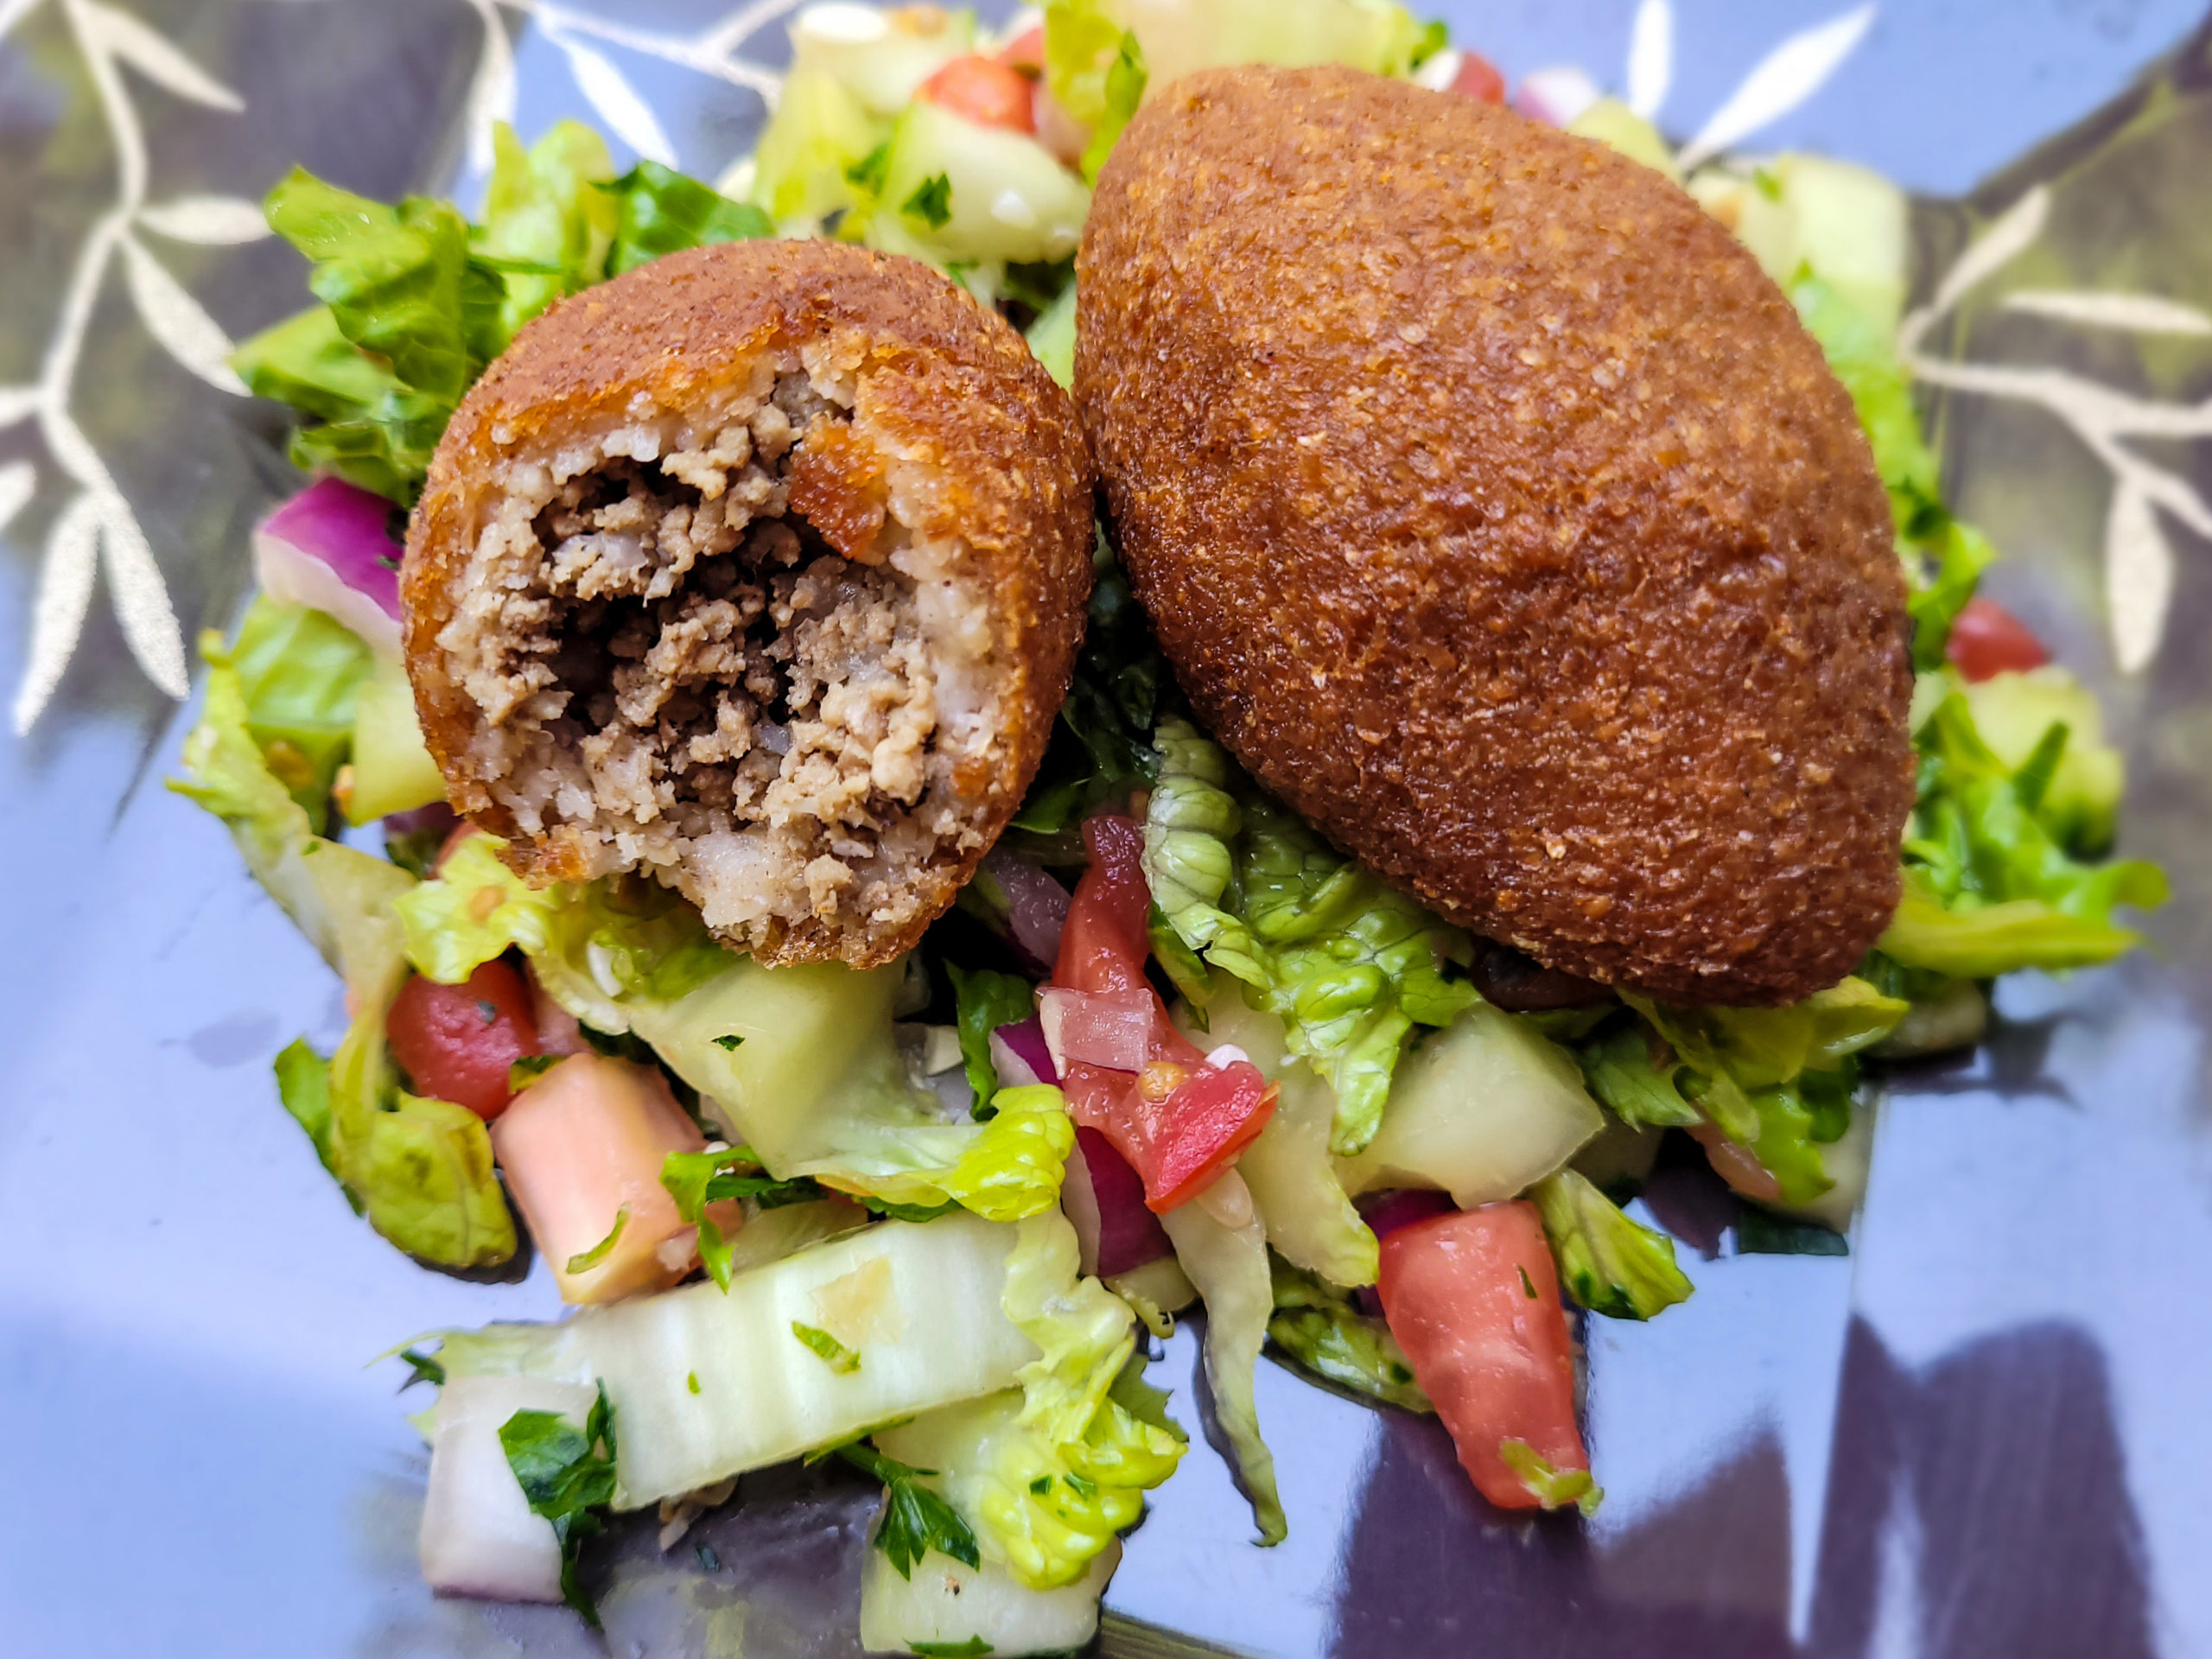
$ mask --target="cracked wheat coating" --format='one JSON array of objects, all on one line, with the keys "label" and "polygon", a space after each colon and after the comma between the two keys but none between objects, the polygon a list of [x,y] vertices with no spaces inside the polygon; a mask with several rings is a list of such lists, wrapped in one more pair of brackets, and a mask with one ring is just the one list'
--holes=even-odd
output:
[{"label": "cracked wheat coating", "polygon": [[1852,971],[1896,905],[1900,835],[1913,797],[1907,613],[1888,505],[1851,404],[1783,296],[1731,237],[1664,177],[1605,149],[1485,104],[1339,69],[1207,71],[1165,88],[1138,112],[1102,174],[1081,249],[1076,390],[1128,575],[1193,705],[1249,769],[1333,839],[1454,919],[1557,968],[1680,1002],[1771,1004],[1796,1000]]},{"label": "cracked wheat coating", "polygon": [[509,841],[508,860],[536,882],[645,869],[686,894],[720,938],[771,963],[829,959],[874,966],[912,946],[1005,827],[1038,766],[1071,673],[1089,588],[1093,476],[1071,406],[1011,327],[920,264],[830,243],[760,240],[678,252],[567,301],[525,328],[469,393],[444,433],[411,527],[402,583],[407,663],[425,736],[458,810]]}]

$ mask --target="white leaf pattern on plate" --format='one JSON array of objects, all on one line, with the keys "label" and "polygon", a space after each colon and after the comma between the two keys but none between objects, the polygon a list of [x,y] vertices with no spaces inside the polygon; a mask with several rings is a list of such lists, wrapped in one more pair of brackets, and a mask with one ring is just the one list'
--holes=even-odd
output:
[{"label": "white leaf pattern on plate", "polygon": [[134,515],[119,495],[108,495],[99,500],[100,547],[118,619],[132,654],[149,679],[170,696],[181,700],[190,693],[181,630],[164,582],[144,535]]},{"label": "white leaf pattern on plate", "polygon": [[2212,336],[2212,317],[2196,308],[2151,296],[2117,292],[2026,289],[2006,295],[2004,308],[2080,326],[2139,334],[2192,336]]},{"label": "white leaf pattern on plate", "polygon": [[2174,557],[2147,492],[2133,481],[2122,480],[2114,489],[2107,519],[2105,575],[2108,610],[2116,659],[2122,672],[2134,673],[2147,666],[2157,653],[2171,600],[2174,573]]},{"label": "white leaf pattern on plate", "polygon": [[625,77],[608,59],[593,48],[564,36],[555,36],[566,55],[579,88],[607,126],[641,157],[672,168],[677,165],[675,150],[656,117]]},{"label": "white leaf pattern on plate", "polygon": [[80,0],[81,13],[93,41],[176,97],[235,114],[246,108],[243,99],[194,63],[180,48],[132,15],[94,0]]},{"label": "white leaf pattern on plate", "polygon": [[8,524],[31,498],[35,490],[36,478],[35,470],[29,462],[18,460],[0,466],[0,531],[4,531]]},{"label": "white leaf pattern on plate", "polygon": [[29,659],[12,709],[14,728],[18,734],[27,732],[52,696],[74,651],[88,608],[97,568],[100,518],[99,505],[89,492],[77,495],[57,518],[48,535],[33,607]]},{"label": "white leaf pattern on plate", "polygon": [[200,245],[215,246],[244,245],[264,239],[271,234],[260,204],[242,198],[216,195],[190,195],[146,207],[137,215],[140,225],[173,240]]},{"label": "white leaf pattern on plate", "polygon": [[1877,7],[1868,3],[1785,40],[1758,63],[1681,154],[1680,162],[1684,170],[1739,143],[1796,109],[1814,96],[1858,45],[1874,20]]},{"label": "white leaf pattern on plate", "polygon": [[228,364],[234,346],[226,333],[164,267],[135,238],[125,235],[121,245],[129,289],[146,329],[181,365],[212,385],[239,396],[248,395],[246,387]]},{"label": "white leaf pattern on plate", "polygon": [[1671,85],[1673,73],[1674,16],[1670,0],[1641,0],[1632,26],[1625,78],[1625,100],[1633,112],[1648,120],[1655,119],[1663,106]]}]

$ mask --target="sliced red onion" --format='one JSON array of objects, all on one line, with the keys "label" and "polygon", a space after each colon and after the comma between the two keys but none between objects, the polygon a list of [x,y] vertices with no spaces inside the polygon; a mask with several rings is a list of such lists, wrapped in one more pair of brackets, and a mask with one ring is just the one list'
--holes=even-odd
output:
[{"label": "sliced red onion", "polygon": [[1586,73],[1576,66],[1561,66],[1535,71],[1523,78],[1513,98],[1514,107],[1531,118],[1558,127],[1567,127],[1600,98],[1602,92]]},{"label": "sliced red onion", "polygon": [[256,569],[262,588],[274,599],[323,611],[359,635],[377,652],[397,662],[400,656],[398,567],[403,550],[386,531],[391,502],[333,477],[317,480],[269,516],[252,535]]},{"label": "sliced red onion", "polygon": [[418,1542],[423,1574],[433,1592],[514,1601],[559,1602],[562,1548],[549,1522],[532,1512],[499,1440],[499,1428],[518,1410],[550,1410],[581,1424],[596,1394],[588,1385],[517,1376],[461,1376],[451,1379],[441,1392]]},{"label": "sliced red onion", "polygon": [[386,815],[380,822],[387,835],[408,835],[429,831],[448,836],[459,823],[458,817],[446,802],[437,802],[407,811]]},{"label": "sliced red onion", "polygon": [[1028,1020],[997,1027],[991,1034],[989,1046],[993,1064],[1002,1088],[1042,1084],[1058,1086],[1060,1077],[1044,1038],[1040,1022],[1033,1017]]},{"label": "sliced red onion", "polygon": [[1096,1270],[1101,1277],[1111,1277],[1173,1254],[1173,1246],[1157,1216],[1146,1206],[1143,1180],[1101,1131],[1079,1125],[1075,1133],[1097,1215]]},{"label": "sliced red onion", "polygon": [[1064,1073],[1069,1062],[1078,1062],[1128,1072],[1141,1071],[1150,1057],[1155,1020],[1155,1001],[1148,992],[1091,993],[1048,986],[1039,998],[1039,1017],[1046,1041],[1057,1071]]},{"label": "sliced red onion", "polygon": [[1375,1195],[1360,1202],[1361,1216],[1379,1240],[1395,1230],[1438,1216],[1454,1212],[1455,1207],[1447,1193],[1425,1189],[1395,1189]]},{"label": "sliced red onion", "polygon": [[1060,942],[1071,898],[1070,892],[1048,873],[1000,849],[985,858],[982,868],[998,881],[1008,904],[1008,925],[1015,944],[1048,971],[1057,961]]}]

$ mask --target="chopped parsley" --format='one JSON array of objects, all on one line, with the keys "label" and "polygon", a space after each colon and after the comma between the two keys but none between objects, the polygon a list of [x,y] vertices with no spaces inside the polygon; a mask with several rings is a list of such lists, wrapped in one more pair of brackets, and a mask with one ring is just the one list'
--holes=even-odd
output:
[{"label": "chopped parsley", "polygon": [[883,1482],[887,1489],[886,1510],[874,1541],[904,1579],[911,1579],[912,1568],[931,1548],[974,1569],[980,1567],[980,1550],[970,1526],[943,1497],[919,1483],[937,1471],[904,1465],[856,1441],[835,1448],[837,1455]]},{"label": "chopped parsley", "polygon": [[995,1652],[993,1645],[980,1636],[972,1636],[963,1643],[912,1643],[909,1644],[910,1651],[926,1659],[972,1659]]},{"label": "chopped parsley", "polygon": [[631,1213],[627,1204],[620,1206],[610,1231],[595,1244],[586,1250],[570,1256],[565,1265],[565,1271],[571,1274],[582,1274],[599,1265],[614,1248],[626,1227]]},{"label": "chopped parsley", "polygon": [[559,1063],[565,1057],[543,1054],[520,1058],[511,1064],[508,1074],[508,1088],[511,1094],[521,1092]]},{"label": "chopped parsley", "polygon": [[447,1380],[447,1373],[440,1359],[410,1346],[401,1351],[397,1357],[407,1363],[411,1368],[411,1375],[402,1389],[425,1382],[442,1388]]},{"label": "chopped parsley", "polygon": [[900,211],[903,214],[921,219],[933,230],[942,229],[950,219],[951,186],[947,174],[940,173],[924,180],[901,205]]},{"label": "chopped parsley", "polygon": [[746,1038],[741,1033],[728,1033],[712,1039],[714,1045],[726,1052],[734,1052],[744,1043]]},{"label": "chopped parsley", "polygon": [[818,1356],[838,1375],[850,1375],[861,1370],[861,1357],[826,1331],[793,1320],[791,1328],[793,1335],[799,1342]]},{"label": "chopped parsley", "polygon": [[697,1228],[701,1261],[715,1283],[727,1292],[731,1277],[733,1252],[719,1225],[706,1213],[708,1205],[728,1199],[750,1199],[765,1209],[821,1198],[823,1190],[810,1179],[779,1180],[761,1172],[758,1160],[749,1148],[741,1146],[694,1154],[671,1153],[664,1160],[660,1181],[675,1200],[680,1218]]},{"label": "chopped parsley", "polygon": [[603,1629],[594,1605],[579,1584],[576,1569],[582,1540],[603,1529],[602,1512],[610,1505],[615,1487],[616,1439],[612,1410],[603,1384],[581,1431],[556,1412],[518,1410],[499,1430],[502,1448],[532,1511],[551,1522],[562,1550],[561,1584],[564,1600],[596,1630]]}]

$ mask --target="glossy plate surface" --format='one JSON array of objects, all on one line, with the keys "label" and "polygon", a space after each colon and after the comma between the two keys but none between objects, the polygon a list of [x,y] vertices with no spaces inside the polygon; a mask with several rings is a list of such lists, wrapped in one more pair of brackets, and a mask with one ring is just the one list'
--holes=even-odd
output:
[{"label": "glossy plate surface", "polygon": [[[1259,1410],[1281,1464],[1291,1539],[1262,1553],[1218,1458],[1198,1447],[1135,1536],[1109,1596],[1105,1650],[1423,1659],[1462,1655],[2211,1656],[2212,1121],[2203,1050],[2212,994],[2212,563],[2208,558],[2212,337],[2212,45],[2192,0],[1993,0],[1885,11],[1821,92],[1759,137],[1871,162],[1929,194],[1916,215],[1919,338],[1955,505],[2005,552],[1991,585],[2102,693],[2133,770],[2126,849],[2164,861],[2176,883],[2152,954],[2108,972],[2007,985],[1995,1039],[1979,1058],[1896,1078],[1848,1258],[1742,1255],[1726,1198],[1687,1168],[1656,1182],[1646,1207],[1683,1239],[1699,1294],[1649,1326],[1592,1321],[1589,1425],[1606,1503],[1594,1523],[1504,1522],[1473,1498],[1433,1423],[1366,1411],[1263,1363]],[[233,616],[247,584],[246,527],[287,485],[276,413],[219,389],[223,347],[300,304],[300,266],[240,209],[294,161],[370,194],[473,185],[470,133],[510,101],[526,135],[574,112],[710,178],[747,146],[762,107],[751,86],[785,54],[773,16],[673,0],[0,0],[0,682],[29,734],[0,735],[0,1650],[31,1656],[556,1656],[600,1651],[567,1613],[432,1600],[412,1559],[425,1458],[377,1353],[422,1330],[556,1312],[549,1276],[474,1286],[416,1270],[354,1222],[276,1103],[267,1063],[299,1031],[327,1047],[343,1025],[338,985],[243,872],[219,826],[160,787],[184,729],[185,643]],[[596,1559],[614,1654],[849,1655],[868,1490],[833,1474],[760,1474],[668,1556],[633,1528]],[[1841,0],[1678,0],[1666,124],[1694,133],[1766,51]],[[1454,32],[1517,74],[1561,60],[1625,83],[1631,0],[1458,1]],[[1196,1427],[1193,1333],[1182,1332],[1153,1370]]]}]

